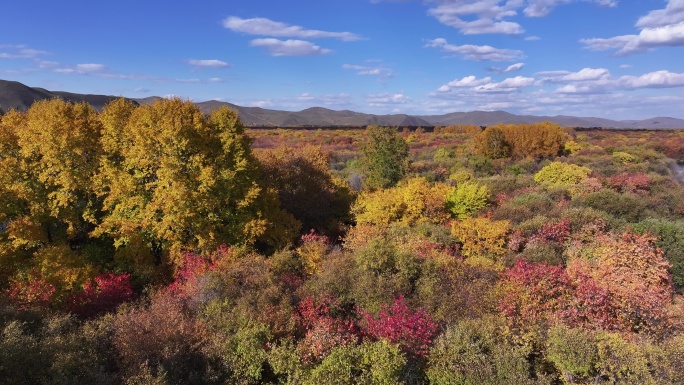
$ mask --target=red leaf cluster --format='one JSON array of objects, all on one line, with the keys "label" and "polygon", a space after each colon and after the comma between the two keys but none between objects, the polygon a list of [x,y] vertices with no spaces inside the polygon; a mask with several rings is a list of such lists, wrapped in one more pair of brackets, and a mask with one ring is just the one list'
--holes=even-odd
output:
[{"label": "red leaf cluster", "polygon": [[432,344],[438,329],[438,325],[428,313],[421,309],[411,309],[407,304],[403,296],[400,295],[390,307],[386,304],[382,304],[382,309],[376,317],[369,313],[364,311],[360,311],[365,320],[364,333],[375,338],[382,338],[392,343],[397,343],[406,353],[417,356],[426,357]]},{"label": "red leaf cluster", "polygon": [[541,240],[550,241],[556,242],[561,244],[564,243],[571,233],[570,220],[566,218],[557,223],[548,223],[542,226],[537,232],[534,237]]},{"label": "red leaf cluster", "polygon": [[304,360],[308,362],[320,361],[328,355],[332,349],[338,346],[357,342],[359,337],[358,327],[352,318],[348,317],[338,300],[331,296],[326,296],[316,299],[312,295],[301,300],[297,308],[297,318],[304,330],[305,335],[299,344]]},{"label": "red leaf cluster", "polygon": [[650,187],[650,180],[649,176],[643,173],[634,173],[624,172],[608,178],[607,185],[611,188],[619,192],[640,193],[645,193],[649,191]]},{"label": "red leaf cluster", "polygon": [[17,303],[20,308],[27,308],[33,305],[47,307],[53,301],[53,296],[57,291],[54,285],[46,281],[42,275],[34,269],[28,275],[25,280],[18,280],[12,281],[7,292],[11,300]]},{"label": "red leaf cluster", "polygon": [[129,301],[134,298],[134,293],[130,281],[130,274],[120,274],[106,273],[87,281],[83,287],[83,291],[72,296],[69,302],[69,307],[71,311],[83,317],[91,317],[112,310],[121,304]]}]

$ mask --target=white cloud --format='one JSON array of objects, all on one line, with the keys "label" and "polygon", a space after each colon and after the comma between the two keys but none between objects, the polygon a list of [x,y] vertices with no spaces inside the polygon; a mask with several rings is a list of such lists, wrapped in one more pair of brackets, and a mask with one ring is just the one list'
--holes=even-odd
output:
[{"label": "white cloud", "polygon": [[624,88],[663,88],[684,87],[684,73],[673,73],[666,70],[662,70],[645,74],[637,77],[633,76],[623,76],[618,79],[618,84]]},{"label": "white cloud", "polygon": [[506,73],[515,72],[520,70],[524,67],[525,63],[517,63],[511,65],[506,68],[505,68],[490,67],[486,69],[491,72],[504,74]]},{"label": "white cloud", "polygon": [[438,88],[437,92],[443,94],[461,94],[465,91],[466,93],[470,92],[485,93],[510,93],[518,91],[522,88],[534,85],[535,79],[526,77],[519,76],[512,78],[507,78],[500,82],[494,82],[491,77],[487,77],[479,79],[475,76],[471,75],[458,80],[452,81]]},{"label": "white cloud", "polygon": [[195,67],[212,68],[225,68],[230,67],[230,64],[224,61],[213,59],[201,59],[203,60],[195,59],[191,59],[187,62]]},{"label": "white cloud", "polygon": [[361,65],[343,64],[342,67],[343,69],[352,70],[356,71],[357,75],[366,76],[377,76],[381,78],[387,78],[395,76],[391,69],[381,66],[367,66]]},{"label": "white cloud", "polygon": [[390,104],[403,104],[407,103],[410,99],[408,96],[402,93],[380,93],[378,94],[368,94],[366,97],[366,101],[369,105],[374,106],[378,106]]},{"label": "white cloud", "polygon": [[[525,31],[518,23],[501,20],[505,17],[515,16],[519,1],[508,1],[503,5],[499,5],[499,0],[467,0],[463,1],[442,1],[435,7],[429,9],[428,13],[442,23],[449,26],[459,29],[462,34],[521,34]],[[473,14],[478,18],[469,22],[466,18],[472,18]]]},{"label": "white cloud", "polygon": [[648,14],[642,17],[637,21],[636,26],[640,28],[655,28],[679,23],[684,21],[684,1],[680,0],[670,0],[665,9],[660,9],[649,12]]},{"label": "white cloud", "polygon": [[250,42],[250,46],[265,48],[271,56],[308,56],[328,54],[333,52],[332,50],[323,48],[310,42],[301,40],[280,40],[272,38],[261,38],[259,39],[255,39]]},{"label": "white cloud", "polygon": [[584,68],[579,71],[574,73],[570,73],[559,78],[560,81],[582,81],[603,79],[610,76],[610,72],[606,69],[602,68],[595,69],[591,68]]},{"label": "white cloud", "polygon": [[65,74],[94,74],[101,73],[105,72],[109,70],[106,66],[102,64],[90,63],[83,64],[78,64],[73,67],[68,67],[55,69],[54,72]]},{"label": "white cloud", "polygon": [[524,38],[524,40],[529,41],[536,41],[541,40],[541,37],[537,36],[528,36]]},{"label": "white cloud", "polygon": [[[525,15],[529,17],[542,17],[547,15],[556,7],[560,5],[571,3],[577,0],[528,0],[527,5],[524,10]],[[614,7],[617,5],[618,1],[616,0],[583,0],[593,2],[603,6]]]},{"label": "white cloud", "polygon": [[[684,102],[684,96],[662,94],[648,95],[638,90],[684,87],[684,73],[677,73],[665,70],[652,72],[634,76],[613,76],[607,70],[599,68],[590,68],[573,72],[567,71],[546,71],[535,73],[534,79],[518,76],[495,82],[490,79],[469,76],[449,82],[428,95],[433,113],[463,111],[504,109],[514,113],[542,115],[559,115],[594,116],[617,119],[639,119],[656,114],[662,116],[678,116],[682,114],[678,109]],[[541,76],[556,79],[547,83],[538,81]]]},{"label": "white cloud", "polygon": [[506,89],[507,88],[518,88],[530,86],[534,83],[534,78],[523,77],[521,76],[517,76],[513,78],[508,78],[499,83],[498,82],[498,87]]},{"label": "white cloud", "polygon": [[450,44],[443,38],[437,38],[432,40],[427,41],[425,47],[440,48],[443,52],[459,54],[462,55],[465,59],[477,61],[512,61],[520,59],[524,57],[524,53],[522,51],[510,49],[499,49],[486,45],[482,46],[472,45],[464,45],[458,46]]},{"label": "white cloud", "polygon": [[[605,6],[613,6],[617,5],[617,0],[432,0],[427,2],[437,3],[428,10],[428,14],[434,17],[443,24],[456,28],[463,34],[500,34],[517,35],[525,32],[522,26],[516,22],[508,21],[503,19],[517,16],[521,7],[524,14],[529,17],[541,17],[546,15],[557,6],[579,1],[588,1]],[[533,36],[525,39],[530,40],[539,39]]]},{"label": "white cloud", "polygon": [[233,31],[254,35],[282,37],[288,37],[312,39],[321,38],[333,38],[345,41],[351,41],[360,40],[362,36],[349,32],[332,32],[317,30],[311,30],[298,26],[290,25],[265,18],[255,18],[245,19],[232,16],[225,19],[223,22],[224,27]]},{"label": "white cloud", "polygon": [[5,45],[0,45],[0,59],[30,59],[49,54],[48,52],[31,48],[25,45],[11,45],[7,44]]},{"label": "white cloud", "polygon": [[451,87],[474,87],[486,84],[492,83],[492,77],[487,77],[480,79],[473,75],[467,76],[459,80],[455,80],[450,82],[445,85]]},{"label": "white cloud", "polygon": [[637,21],[636,25],[640,30],[639,34],[631,35],[622,35],[609,38],[597,38],[581,39],[580,42],[584,44],[587,49],[595,51],[616,50],[616,56],[632,54],[646,51],[655,48],[665,46],[684,46],[684,0],[670,0],[664,9],[655,10],[642,17]]},{"label": "white cloud", "polygon": [[36,58],[35,62],[38,67],[38,68],[43,69],[52,68],[57,66],[60,64],[57,62],[51,61],[37,60]]},{"label": "white cloud", "polygon": [[622,76],[618,78],[604,77],[581,82],[570,83],[555,90],[556,93],[574,94],[603,94],[615,91],[625,91],[649,88],[671,88],[684,87],[684,73],[674,73],[666,70],[662,70],[644,74],[639,76]]},{"label": "white cloud", "polygon": [[538,85],[542,85],[548,83],[579,82],[605,79],[609,77],[610,73],[607,69],[601,68],[584,68],[577,72],[561,71],[547,71],[539,72],[535,74],[539,79],[537,82]]}]

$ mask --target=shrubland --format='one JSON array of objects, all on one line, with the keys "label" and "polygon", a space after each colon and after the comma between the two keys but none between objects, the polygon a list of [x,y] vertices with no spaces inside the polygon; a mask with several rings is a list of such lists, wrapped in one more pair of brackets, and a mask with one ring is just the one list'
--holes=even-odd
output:
[{"label": "shrubland", "polygon": [[173,98],[142,107],[117,99],[99,113],[89,106],[55,100],[36,103],[27,113],[11,111],[0,118],[0,376],[4,383],[203,384],[320,384],[324,383],[411,384],[670,384],[683,382],[681,359],[684,349],[684,218],[684,188],[676,173],[684,145],[684,135],[675,131],[577,131],[552,124],[436,127],[432,132],[384,127],[330,130],[252,129],[243,127],[235,112],[223,108],[207,116],[191,103]]}]

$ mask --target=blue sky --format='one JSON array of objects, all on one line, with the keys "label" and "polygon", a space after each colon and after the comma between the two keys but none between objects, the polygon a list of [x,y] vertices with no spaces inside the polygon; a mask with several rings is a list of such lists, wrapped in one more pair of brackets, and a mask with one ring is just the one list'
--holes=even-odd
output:
[{"label": "blue sky", "polygon": [[216,99],[242,105],[296,111],[314,106],[371,113],[441,114],[456,111],[503,110],[518,114],[592,116],[619,119],[639,119],[656,116],[684,117],[684,0],[348,0],[286,1],[244,0],[162,1],[142,0],[92,1],[26,0],[3,3],[0,27],[0,79],[15,80],[31,86],[72,92],[119,95],[136,98],[175,95],[195,101]]}]

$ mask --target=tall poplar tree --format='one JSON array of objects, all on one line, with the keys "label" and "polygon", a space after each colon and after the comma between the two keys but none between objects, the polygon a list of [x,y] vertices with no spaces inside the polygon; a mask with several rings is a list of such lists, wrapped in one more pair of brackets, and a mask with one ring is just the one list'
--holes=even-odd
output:
[{"label": "tall poplar tree", "polygon": [[368,126],[365,133],[367,137],[362,149],[363,156],[361,161],[365,174],[364,186],[370,189],[385,188],[391,187],[397,184],[407,173],[409,169],[409,150],[408,145],[404,139],[398,135],[397,130],[391,127],[373,126]]}]

